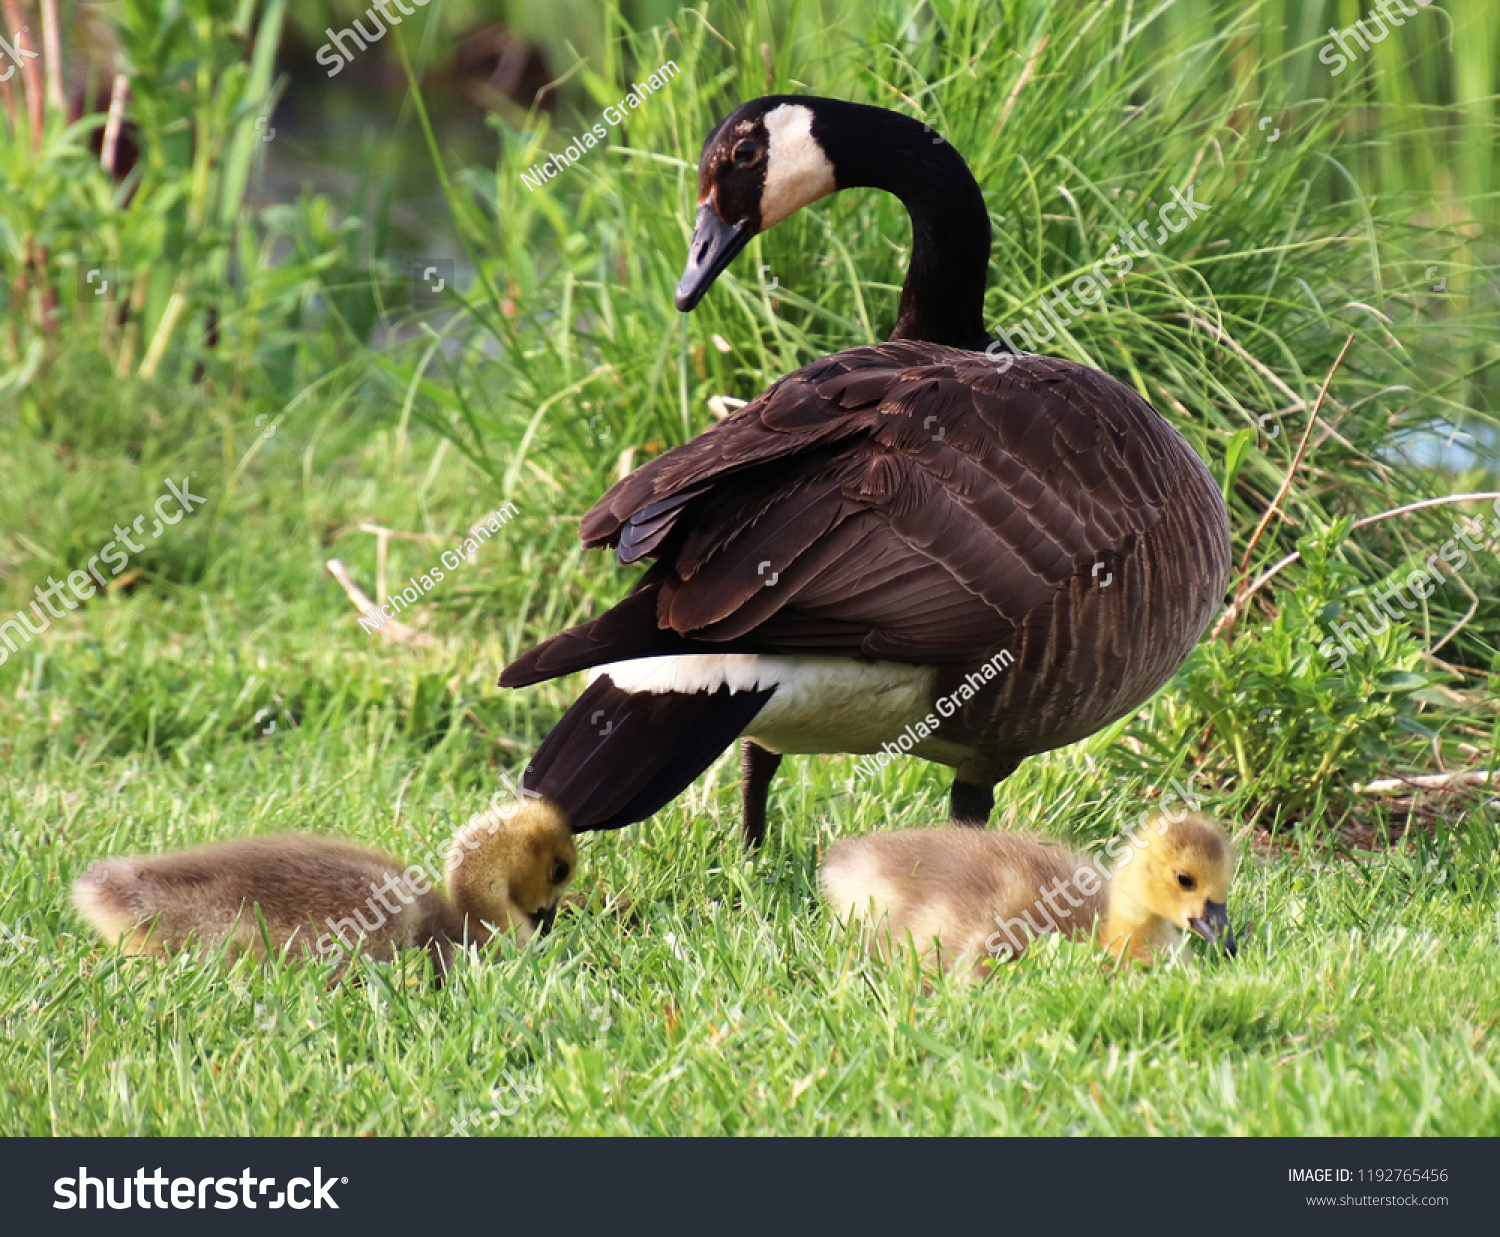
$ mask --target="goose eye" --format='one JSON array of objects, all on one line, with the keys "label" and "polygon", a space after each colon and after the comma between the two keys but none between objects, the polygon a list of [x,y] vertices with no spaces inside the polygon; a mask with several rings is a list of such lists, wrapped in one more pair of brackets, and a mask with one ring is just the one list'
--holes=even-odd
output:
[{"label": "goose eye", "polygon": [[1190,875],[1183,872],[1177,872],[1176,877],[1180,888],[1186,891],[1190,891],[1194,889],[1196,885],[1194,878]]},{"label": "goose eye", "polygon": [[758,152],[755,143],[748,138],[739,142],[734,149],[733,158],[735,163],[742,166],[751,164],[755,159]]},{"label": "goose eye", "polygon": [[555,865],[552,874],[552,883],[559,884],[563,883],[568,877],[570,869],[568,863],[559,860]]}]

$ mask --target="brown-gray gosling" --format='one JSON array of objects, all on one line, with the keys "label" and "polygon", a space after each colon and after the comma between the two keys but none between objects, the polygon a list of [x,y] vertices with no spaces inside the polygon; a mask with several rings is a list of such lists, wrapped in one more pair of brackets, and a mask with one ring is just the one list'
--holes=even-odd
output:
[{"label": "brown-gray gosling", "polygon": [[74,881],[73,896],[81,915],[111,944],[119,942],[126,953],[164,955],[193,946],[204,951],[223,945],[228,955],[279,953],[286,947],[329,960],[358,951],[367,957],[386,962],[402,949],[421,948],[430,951],[439,975],[445,974],[458,944],[487,942],[495,933],[512,931],[521,945],[549,926],[577,864],[573,834],[561,816],[547,803],[529,803],[479,814],[458,830],[446,849],[449,900],[434,888],[430,871],[418,865],[406,866],[383,853],[335,838],[292,833],[241,838],[155,856],[119,857],[98,861]]},{"label": "brown-gray gosling", "polygon": [[946,970],[965,967],[970,979],[984,978],[994,963],[1020,956],[1033,936],[1055,931],[1076,939],[1092,936],[1114,959],[1146,962],[1182,952],[1187,931],[1236,953],[1226,905],[1233,867],[1233,847],[1221,827],[1199,814],[1147,815],[1103,852],[1088,856],[1037,837],[952,827],[882,833],[841,840],[832,846],[820,874],[824,895],[840,920],[859,919],[866,924],[868,946],[887,957],[893,943],[918,950],[925,966]]}]

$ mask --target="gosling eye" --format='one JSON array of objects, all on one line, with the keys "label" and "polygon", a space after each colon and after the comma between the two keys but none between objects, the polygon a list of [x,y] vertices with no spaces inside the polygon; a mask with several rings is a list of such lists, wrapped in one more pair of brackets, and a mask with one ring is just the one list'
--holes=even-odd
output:
[{"label": "gosling eye", "polygon": [[558,860],[555,864],[552,874],[552,884],[561,884],[568,879],[570,871],[569,865],[566,862]]},{"label": "gosling eye", "polygon": [[1196,888],[1196,882],[1192,876],[1184,872],[1177,872],[1176,878],[1180,888],[1186,891],[1190,891]]},{"label": "gosling eye", "polygon": [[740,166],[748,166],[754,162],[758,153],[758,148],[752,140],[744,139],[737,144],[733,152],[733,161]]}]

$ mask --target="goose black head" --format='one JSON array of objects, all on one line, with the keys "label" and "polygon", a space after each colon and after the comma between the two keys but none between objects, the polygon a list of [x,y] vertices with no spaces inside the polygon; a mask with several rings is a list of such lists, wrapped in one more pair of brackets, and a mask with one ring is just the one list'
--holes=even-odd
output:
[{"label": "goose black head", "polygon": [[991,342],[982,317],[991,235],[990,221],[979,187],[961,155],[926,123],[889,109],[824,97],[777,95],[756,99],[739,106],[709,134],[700,159],[696,221],[684,273],[675,293],[678,310],[689,312],[749,240],[807,205],[838,190],[865,186],[892,193],[904,203],[912,222],[912,251],[892,338],[913,339],[984,351]]},{"label": "goose black head", "polygon": [[828,101],[792,96],[767,96],[741,105],[715,128],[704,144],[699,166],[697,214],[685,272],[675,292],[675,304],[680,311],[689,312],[750,239],[798,210],[837,189],[834,166],[815,132],[816,107]]}]

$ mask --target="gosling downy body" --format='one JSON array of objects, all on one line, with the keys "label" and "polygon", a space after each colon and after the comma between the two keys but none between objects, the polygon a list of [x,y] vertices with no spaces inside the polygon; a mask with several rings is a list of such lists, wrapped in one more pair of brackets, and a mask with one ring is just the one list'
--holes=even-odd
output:
[{"label": "gosling downy body", "polygon": [[926,965],[943,971],[966,967],[971,978],[983,978],[993,963],[1021,955],[1035,935],[1058,931],[1074,939],[1092,937],[1115,958],[1147,962],[1180,952],[1189,931],[1234,953],[1236,948],[1226,912],[1233,866],[1232,846],[1221,828],[1200,814],[1178,815],[1149,815],[1103,851],[1089,856],[1035,836],[993,833],[953,827],[881,833],[841,840],[832,845],[820,874],[824,896],[839,919],[864,921],[872,949],[888,957],[893,946],[917,949]]},{"label": "gosling downy body", "polygon": [[[548,925],[577,864],[572,832],[550,807],[528,802],[510,817],[493,810],[472,818],[428,865],[405,865],[384,853],[335,838],[292,833],[240,838],[161,855],[107,858],[96,863],[74,881],[73,896],[80,913],[110,945],[118,941],[126,953],[163,955],[191,947],[207,950],[223,945],[228,955],[278,953],[287,948],[329,959],[355,952],[386,962],[402,949],[428,949],[440,973],[446,972],[456,944],[484,943],[496,932],[513,932],[521,944]],[[434,887],[435,868],[446,868],[451,901]]]},{"label": "gosling downy body", "polygon": [[651,815],[677,795],[738,737],[743,740],[743,831],[750,844],[764,838],[768,789],[784,753],[912,754],[953,768],[952,820],[982,826],[993,809],[993,788],[1029,756],[1075,742],[1137,708],[1174,674],[1222,603],[1230,569],[1228,520],[1218,484],[1181,434],[1131,387],[1100,371],[1059,357],[1016,354],[989,336],[982,314],[992,232],[982,193],[959,153],[919,121],[884,109],[817,97],[771,96],[743,104],[708,136],[699,165],[697,218],[677,305],[690,310],[753,236],[831,192],[868,186],[898,195],[912,218],[912,255],[891,340],[829,354],[790,374],[697,437],[650,460],[607,492],[581,520],[582,541],[647,570],[613,608],[534,647],[505,668],[500,685],[515,689],[587,669],[590,685],[534,754],[524,783],[562,808],[576,831],[619,828]]}]

